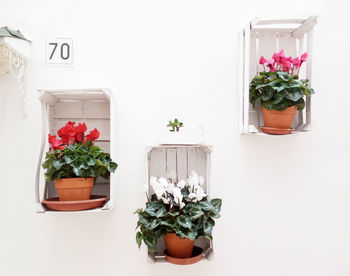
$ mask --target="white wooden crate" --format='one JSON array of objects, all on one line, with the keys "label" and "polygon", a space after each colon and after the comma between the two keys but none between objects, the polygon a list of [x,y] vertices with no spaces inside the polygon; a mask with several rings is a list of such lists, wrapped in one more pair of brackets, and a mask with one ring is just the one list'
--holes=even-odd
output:
[{"label": "white wooden crate", "polygon": [[[41,165],[44,159],[46,153],[49,148],[48,141],[48,134],[56,135],[58,129],[65,125],[66,122],[71,121],[78,123],[85,122],[89,131],[97,127],[100,133],[100,137],[96,140],[95,144],[111,154],[111,158],[116,162],[115,145],[115,103],[113,95],[109,89],[82,89],[80,90],[40,90],[41,95],[40,99],[42,106],[42,139],[35,182],[35,197],[37,205],[37,212],[41,213],[48,212],[56,212],[47,209],[41,202],[44,199],[57,196],[53,182],[46,182],[44,178],[44,170]],[[102,178],[98,178],[92,189],[92,195],[106,195],[108,199],[104,206],[98,209],[83,212],[93,212],[112,209],[115,200],[116,180],[115,173],[112,173],[109,180]]]},{"label": "white wooden crate", "polygon": [[[212,147],[205,145],[195,145],[191,146],[177,145],[172,146],[161,146],[149,147],[147,151],[147,183],[150,190],[150,177],[154,176],[158,178],[165,177],[171,173],[172,171],[176,173],[178,182],[182,179],[187,179],[192,170],[205,178],[204,189],[210,199],[210,192],[209,188],[210,178],[210,158]],[[153,254],[149,252],[148,256],[148,260],[150,263],[159,262],[166,262],[164,252],[166,247],[163,239],[158,240],[157,252]],[[208,259],[212,258],[213,254],[213,242],[204,238],[202,238],[195,241],[195,245],[202,247],[204,250],[204,256]]]},{"label": "white wooden crate", "polygon": [[[256,19],[250,22],[240,34],[239,45],[239,93],[240,133],[261,133],[259,126],[264,126],[263,117],[260,110],[260,104],[257,104],[255,110],[249,102],[249,86],[250,82],[262,69],[259,65],[260,56],[267,58],[271,58],[272,54],[284,48],[286,56],[300,56],[304,51],[308,52],[308,58],[306,63],[300,71],[300,78],[305,78],[309,80],[311,85],[312,44],[313,38],[313,28],[317,22],[317,16],[310,16],[306,18],[296,19]],[[306,97],[306,105],[303,111],[298,111],[293,122],[292,127],[299,131],[304,131],[308,130],[311,123],[311,101],[310,97]]]}]

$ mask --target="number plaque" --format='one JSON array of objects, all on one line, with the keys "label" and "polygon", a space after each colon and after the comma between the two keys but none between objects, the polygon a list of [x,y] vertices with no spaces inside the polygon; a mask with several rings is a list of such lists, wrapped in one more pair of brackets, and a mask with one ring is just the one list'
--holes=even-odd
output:
[{"label": "number plaque", "polygon": [[71,38],[49,38],[48,40],[47,38],[46,49],[46,58],[45,60],[46,64],[68,65],[73,65],[73,39]]}]

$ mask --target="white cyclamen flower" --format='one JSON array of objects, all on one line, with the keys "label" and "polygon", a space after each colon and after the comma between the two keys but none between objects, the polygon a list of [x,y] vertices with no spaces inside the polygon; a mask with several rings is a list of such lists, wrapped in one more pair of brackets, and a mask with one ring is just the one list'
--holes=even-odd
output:
[{"label": "white cyclamen flower", "polygon": [[160,199],[166,190],[166,188],[162,186],[163,185],[159,182],[158,182],[156,177],[151,177],[150,182],[151,185],[154,192],[157,196],[158,199]]},{"label": "white cyclamen flower", "polygon": [[168,192],[166,193],[173,194],[173,190],[175,186],[173,183],[170,183],[167,188],[166,190]]},{"label": "white cyclamen flower", "polygon": [[181,192],[181,189],[178,187],[174,187],[173,192],[174,200],[177,205],[179,205],[180,209],[184,207],[186,205],[181,201],[183,200],[183,196]]},{"label": "white cyclamen flower", "polygon": [[178,184],[177,182],[177,187],[180,187],[178,188],[183,189],[185,187],[186,183],[186,181],[185,180],[181,180],[181,182],[180,180]]},{"label": "white cyclamen flower", "polygon": [[169,185],[168,181],[163,177],[162,176],[159,180],[159,182],[163,188],[167,188]]},{"label": "white cyclamen flower", "polygon": [[166,197],[162,196],[164,197],[161,197],[161,201],[162,200],[164,204],[169,204],[171,200],[169,199],[171,198]]},{"label": "white cyclamen flower", "polygon": [[192,171],[188,177],[187,181],[187,185],[191,190],[194,186],[198,186],[198,176],[196,172]]},{"label": "white cyclamen flower", "polygon": [[197,198],[198,201],[200,201],[205,197],[207,196],[203,189],[202,190],[202,186],[201,188],[200,186],[196,188],[195,191]]}]

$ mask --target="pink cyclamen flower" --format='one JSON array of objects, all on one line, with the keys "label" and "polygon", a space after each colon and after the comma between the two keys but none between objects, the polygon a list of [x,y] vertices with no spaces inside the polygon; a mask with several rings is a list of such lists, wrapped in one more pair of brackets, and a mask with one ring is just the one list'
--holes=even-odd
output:
[{"label": "pink cyclamen flower", "polygon": [[305,62],[308,56],[307,52],[306,52],[302,54],[300,58],[301,63]]},{"label": "pink cyclamen flower", "polygon": [[268,61],[262,56],[261,55],[259,62],[259,63],[263,65],[264,64]]},{"label": "pink cyclamen flower", "polygon": [[285,57],[284,52],[284,50],[283,49],[277,53],[274,53],[272,56],[272,57],[275,61],[278,64],[276,65],[281,65],[282,63],[282,59],[283,61]]},{"label": "pink cyclamen flower", "polygon": [[276,68],[274,66],[275,60],[273,59],[268,59],[267,61],[267,65],[271,72],[275,72],[276,70]]},{"label": "pink cyclamen flower", "polygon": [[286,59],[283,63],[283,71],[288,72],[290,71],[291,67],[291,62],[290,62],[287,60]]},{"label": "pink cyclamen flower", "polygon": [[291,61],[294,67],[297,68],[300,66],[300,61],[298,57],[295,58],[291,60],[293,61]]}]

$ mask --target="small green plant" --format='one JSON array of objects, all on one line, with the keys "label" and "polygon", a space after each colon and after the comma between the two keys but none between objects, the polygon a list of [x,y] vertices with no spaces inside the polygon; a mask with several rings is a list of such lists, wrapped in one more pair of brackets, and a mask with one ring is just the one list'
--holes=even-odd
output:
[{"label": "small green plant", "polygon": [[175,117],[174,121],[172,121],[170,120],[167,126],[167,127],[171,127],[172,128],[168,131],[174,132],[177,131],[175,132],[179,132],[180,128],[184,126],[182,122],[181,122],[176,118]]}]

